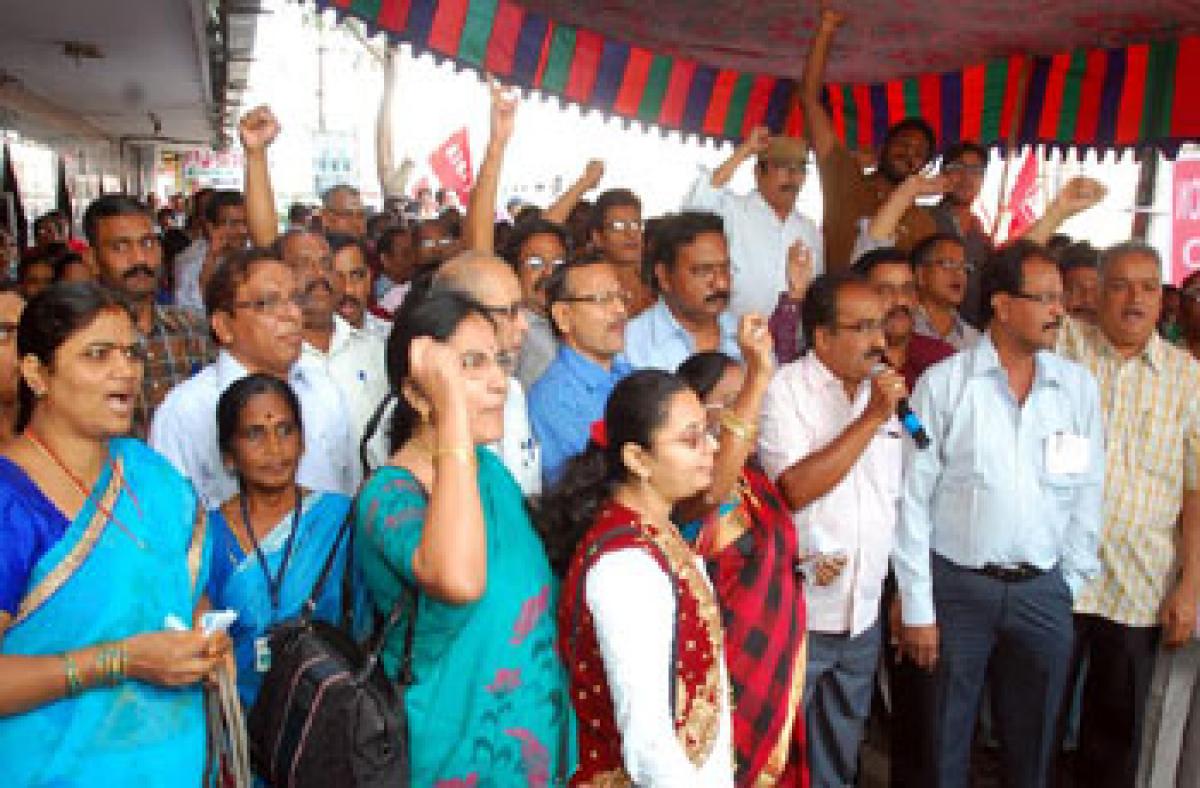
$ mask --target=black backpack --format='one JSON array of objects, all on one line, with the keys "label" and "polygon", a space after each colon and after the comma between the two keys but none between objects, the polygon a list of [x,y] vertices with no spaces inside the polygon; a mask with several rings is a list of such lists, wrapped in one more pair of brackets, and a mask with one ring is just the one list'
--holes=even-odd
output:
[{"label": "black backpack", "polygon": [[[418,601],[416,591],[407,583],[383,624],[362,647],[350,635],[349,615],[353,543],[353,512],[344,523],[317,580],[299,616],[274,626],[269,637],[271,663],[247,722],[251,759],[255,772],[271,786],[401,787],[409,783],[408,727],[402,689],[412,684],[412,647]],[[315,607],[345,534],[350,533],[343,586],[343,623],[341,627],[313,618]],[[409,611],[397,683],[390,681],[378,659],[388,635],[405,611]]]}]

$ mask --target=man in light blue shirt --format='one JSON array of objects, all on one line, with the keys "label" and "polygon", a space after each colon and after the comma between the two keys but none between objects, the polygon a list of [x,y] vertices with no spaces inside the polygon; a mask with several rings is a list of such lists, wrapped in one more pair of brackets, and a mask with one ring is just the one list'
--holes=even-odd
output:
[{"label": "man in light blue shirt", "polygon": [[623,347],[630,295],[622,288],[616,269],[608,262],[598,259],[564,265],[555,270],[548,281],[545,290],[552,325],[561,342],[555,358],[529,391],[528,400],[531,425],[542,452],[543,477],[547,486],[557,479],[567,461],[586,447],[592,422],[601,418],[609,395],[616,384],[633,370],[619,355]]},{"label": "man in light blue shirt", "polygon": [[720,351],[737,360],[741,358],[736,340],[737,318],[729,309],[731,294],[731,263],[722,219],[714,213],[686,211],[663,218],[652,239],[651,256],[658,299],[653,306],[628,323],[625,334],[625,356],[634,369],[656,368],[672,372],[686,359],[697,352]]},{"label": "man in light blue shirt", "polygon": [[1056,719],[1067,678],[1073,639],[1072,603],[1083,582],[1098,570],[1097,550],[1105,459],[1097,382],[1085,368],[1052,353],[1063,317],[1061,277],[1054,262],[1035,244],[1020,241],[993,254],[983,276],[983,314],[990,327],[977,344],[929,369],[917,384],[911,406],[925,424],[932,444],[922,452],[907,442],[899,530],[893,561],[901,595],[902,647],[918,665],[935,671],[938,785],[951,788],[968,785],[971,742],[982,688],[990,664],[997,718],[1004,735],[1003,765],[1006,785],[1043,786],[1054,750]]}]

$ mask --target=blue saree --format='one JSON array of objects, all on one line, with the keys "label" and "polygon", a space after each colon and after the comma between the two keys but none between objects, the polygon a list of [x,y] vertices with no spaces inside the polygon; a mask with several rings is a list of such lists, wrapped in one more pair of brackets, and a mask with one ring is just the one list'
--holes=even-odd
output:
[{"label": "blue saree", "polygon": [[[0,653],[11,655],[49,655],[162,629],[168,615],[190,624],[206,576],[208,553],[204,517],[197,517],[197,499],[189,484],[161,457],[133,438],[110,441],[111,463],[104,470],[86,504],[55,541],[33,556],[22,601],[0,642]],[[206,749],[203,701],[200,685],[172,690],[130,680],[114,688],[97,687],[20,714],[0,718],[0,760],[4,786],[65,786],[97,784],[152,786],[198,785],[205,771]],[[0,477],[0,553],[27,548],[28,540],[4,538],[22,532],[53,533],[46,520],[63,517],[16,466],[6,461]],[[112,522],[99,508],[110,510],[120,525]],[[12,556],[6,555],[0,566],[13,566]]]},{"label": "blue saree", "polygon": [[[253,548],[246,552],[219,509],[210,511],[209,519],[212,536],[212,566],[207,587],[208,597],[214,609],[234,609],[239,617],[230,629],[237,665],[238,691],[247,712],[256,699],[264,674],[256,669],[255,639],[265,636],[272,625],[297,615],[309,595],[350,508],[351,499],[342,494],[311,492],[303,499],[299,527],[279,590],[279,608],[273,611],[268,583]],[[337,623],[341,613],[341,589],[347,541],[344,537],[316,608],[315,618]],[[293,514],[289,513],[259,543],[273,578],[278,576],[286,545],[293,528]]]}]

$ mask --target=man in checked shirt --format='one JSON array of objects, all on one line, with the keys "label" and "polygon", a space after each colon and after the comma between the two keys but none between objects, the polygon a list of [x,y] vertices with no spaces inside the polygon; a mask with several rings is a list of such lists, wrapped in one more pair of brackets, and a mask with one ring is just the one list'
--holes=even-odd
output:
[{"label": "man in checked shirt", "polygon": [[101,283],[127,298],[135,313],[137,327],[145,339],[146,360],[141,393],[133,418],[133,436],[145,439],[153,412],[171,388],[211,362],[215,355],[207,327],[200,316],[186,309],[155,304],[155,296],[162,267],[162,246],[149,211],[137,199],[121,194],[108,194],[95,199],[84,213],[84,229],[89,245],[87,260]]},{"label": "man in checked shirt", "polygon": [[[1088,367],[1098,381],[1107,442],[1103,529],[1099,544],[1100,574],[1082,589],[1075,603],[1075,671],[1085,657],[1088,662],[1082,705],[1077,778],[1081,786],[1133,786],[1137,774],[1143,730],[1148,721],[1164,727],[1145,732],[1156,741],[1171,724],[1157,703],[1146,705],[1157,658],[1166,664],[1191,649],[1200,595],[1200,377],[1200,366],[1187,352],[1168,343],[1155,330],[1161,306],[1161,262],[1157,251],[1141,243],[1124,243],[1105,251],[1100,258],[1100,291],[1096,325],[1069,320],[1059,342],[1059,353]],[[1167,758],[1164,736],[1144,766],[1159,768]]]}]

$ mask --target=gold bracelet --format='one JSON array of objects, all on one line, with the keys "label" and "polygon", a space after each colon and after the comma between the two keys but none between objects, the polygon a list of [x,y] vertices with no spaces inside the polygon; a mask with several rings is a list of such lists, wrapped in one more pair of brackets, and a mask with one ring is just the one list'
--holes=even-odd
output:
[{"label": "gold bracelet", "polygon": [[450,457],[466,465],[470,465],[474,462],[475,456],[474,449],[470,447],[458,446],[456,447],[445,447],[437,449],[432,453],[432,457],[435,462],[440,458],[445,457]]},{"label": "gold bracelet", "polygon": [[734,436],[746,442],[751,443],[757,438],[757,426],[748,423],[743,419],[732,412],[727,411],[722,414],[720,421],[722,426],[730,432]]},{"label": "gold bracelet", "polygon": [[63,652],[62,658],[64,662],[68,697],[77,697],[83,688],[77,666],[71,654]]}]

